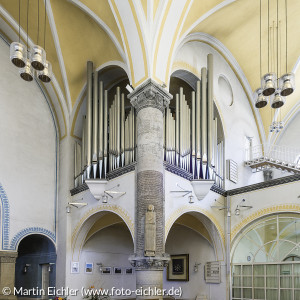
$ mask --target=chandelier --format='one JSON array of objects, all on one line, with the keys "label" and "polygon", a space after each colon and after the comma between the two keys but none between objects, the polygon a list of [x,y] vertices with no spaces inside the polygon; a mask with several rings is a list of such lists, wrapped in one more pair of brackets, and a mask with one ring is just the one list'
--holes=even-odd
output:
[{"label": "chandelier", "polygon": [[[264,108],[270,101],[270,106],[274,109],[278,109],[284,105],[286,100],[285,97],[290,95],[294,92],[295,86],[295,74],[287,71],[288,59],[288,43],[287,34],[288,32],[287,28],[288,24],[287,15],[287,0],[281,0],[284,1],[285,25],[285,73],[280,76],[282,63],[281,58],[282,51],[281,50],[281,31],[282,27],[279,18],[279,0],[276,0],[276,20],[273,21],[273,24],[270,24],[270,0],[268,0],[268,15],[267,19],[268,25],[268,50],[267,48],[268,56],[268,72],[262,76],[262,0],[260,0],[260,68],[261,86],[256,91],[256,100],[255,104],[256,108]],[[277,123],[276,128],[280,127],[284,123],[280,122],[274,122]],[[273,122],[269,128],[273,127]],[[279,123],[283,123],[279,127]]]},{"label": "chandelier", "polygon": [[19,41],[11,43],[10,48],[10,59],[13,64],[20,69],[20,77],[26,81],[33,81],[34,75],[40,79],[41,81],[46,83],[51,81],[52,72],[52,68],[51,63],[46,60],[46,51],[44,50],[46,46],[46,27],[47,15],[46,8],[47,0],[45,0],[44,28],[44,49],[39,44],[39,28],[40,24],[39,15],[40,17],[39,10],[40,0],[37,1],[38,7],[38,13],[37,20],[38,18],[37,31],[37,44],[35,45],[29,50],[28,41],[28,29],[29,7],[29,0],[27,0],[27,41],[26,46],[21,43],[20,38],[20,27],[21,4],[19,0]]}]

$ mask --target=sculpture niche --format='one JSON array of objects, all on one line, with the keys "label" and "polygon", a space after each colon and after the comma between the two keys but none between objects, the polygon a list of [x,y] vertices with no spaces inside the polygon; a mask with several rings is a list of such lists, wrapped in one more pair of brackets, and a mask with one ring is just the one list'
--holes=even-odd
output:
[{"label": "sculpture niche", "polygon": [[145,225],[144,246],[144,256],[148,257],[152,257],[155,256],[156,248],[156,214],[154,211],[154,206],[152,205],[148,205],[147,211],[145,215]]}]

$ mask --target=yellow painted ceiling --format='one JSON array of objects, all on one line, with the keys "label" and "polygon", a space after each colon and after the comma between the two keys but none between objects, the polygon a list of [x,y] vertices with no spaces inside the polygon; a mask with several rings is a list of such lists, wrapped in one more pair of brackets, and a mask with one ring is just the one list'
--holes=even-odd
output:
[{"label": "yellow painted ceiling", "polygon": [[[260,85],[260,47],[259,10],[260,0],[238,0],[224,7],[210,16],[193,29],[191,32],[204,32],[209,34],[221,41],[229,50],[233,55],[242,69],[254,92]],[[296,0],[288,0],[288,63],[287,65],[288,71],[292,70],[300,54],[300,39],[297,38],[298,34],[300,9],[300,1]],[[268,47],[267,11],[267,0],[262,0],[262,9],[263,13],[262,18],[262,74],[267,73],[268,67],[268,55],[267,51]],[[284,43],[285,37],[285,24],[283,0],[279,0],[279,20],[282,20],[281,45],[282,54],[280,67],[283,75],[285,67],[285,47]],[[297,72],[296,84],[298,87],[293,95],[287,97],[287,105],[282,109],[281,116],[284,117],[297,102],[300,97],[300,74]],[[266,134],[268,134],[271,116],[271,112],[269,106],[260,110]],[[276,0],[270,0],[270,23],[276,19]],[[277,70],[276,63],[272,70]]]},{"label": "yellow painted ceiling", "polygon": [[185,22],[182,28],[181,33],[181,37],[193,24],[193,23],[197,22],[198,19],[210,10],[220,3],[224,1],[222,0],[221,0],[199,1],[195,0],[194,0],[191,7],[189,11]]},{"label": "yellow painted ceiling", "polygon": [[140,0],[143,8],[146,19],[147,19],[147,4],[148,0]]},{"label": "yellow painted ceiling", "polygon": [[[86,12],[81,9],[70,0],[47,0],[51,5],[52,12],[60,49],[56,49],[52,33],[50,29],[51,17],[47,23],[47,38],[46,45],[47,57],[53,66],[53,71],[66,99],[67,107],[72,109],[86,82],[86,60],[93,60],[95,68],[110,61],[118,61],[129,64],[123,60],[113,41],[101,26]],[[259,0],[236,0],[218,10],[199,23],[199,19],[218,5],[222,5],[226,1],[218,0],[193,0],[179,34],[178,39],[195,32],[204,32],[216,38],[227,47],[237,61],[254,91],[260,86],[259,35]],[[298,32],[300,11],[300,0],[288,0],[289,9],[288,14],[288,70],[291,71],[300,55],[300,41]],[[77,3],[84,5],[99,17],[109,28],[124,51],[126,47],[124,45],[127,41],[122,39],[122,32],[125,28],[120,28],[112,11],[109,0],[78,0]],[[147,15],[150,4],[153,11],[153,18],[157,15],[160,4],[174,0],[139,0],[141,5],[133,7],[141,7],[134,13]],[[288,114],[300,98],[300,70],[296,75],[296,92],[291,96],[287,97],[287,102],[281,112],[282,118]],[[29,37],[35,42],[37,33],[37,0],[30,0]],[[18,22],[18,0],[0,0],[0,5]],[[267,26],[264,20],[262,35],[263,63],[262,72],[267,73]],[[260,110],[266,133],[271,119],[271,112],[269,108]],[[26,13],[25,8],[27,1],[21,0],[22,8],[21,26],[25,29]],[[273,20],[276,12],[276,0],[269,0],[271,4],[271,20]],[[40,20],[43,25],[44,7],[44,1],[40,0]],[[279,67],[283,73],[285,64],[284,58],[284,47],[282,47],[282,62]],[[266,21],[267,0],[262,0],[264,17]],[[164,28],[157,26],[158,32],[150,33],[158,36]],[[282,9],[284,0],[279,0],[280,6],[280,19]],[[148,31],[140,23],[141,30],[145,35]],[[149,54],[153,50],[154,44],[149,43]],[[61,52],[63,63],[60,67],[59,58]],[[198,21],[198,24],[188,32],[189,28]],[[173,53],[169,53],[165,60],[169,60]],[[68,80],[64,82],[64,71]],[[284,27],[281,34],[284,41]],[[129,60],[135,58],[133,53]],[[176,36],[171,40],[175,43]],[[40,37],[44,36],[41,30]],[[70,98],[67,94],[70,90]],[[167,16],[168,12],[163,12]]]},{"label": "yellow painted ceiling", "polygon": [[51,3],[61,48],[66,70],[71,97],[72,105],[74,105],[76,100],[86,81],[86,62],[89,60],[93,61],[94,67],[98,67],[106,62],[113,60],[123,61],[119,53],[113,43],[108,36],[91,18],[70,2],[63,0],[51,0]]},{"label": "yellow painted ceiling", "polygon": [[121,36],[116,21],[110,8],[108,1],[104,0],[101,1],[101,5],[99,5],[99,0],[82,0],[80,1],[90,9],[104,21],[114,34],[122,47],[123,45]]}]

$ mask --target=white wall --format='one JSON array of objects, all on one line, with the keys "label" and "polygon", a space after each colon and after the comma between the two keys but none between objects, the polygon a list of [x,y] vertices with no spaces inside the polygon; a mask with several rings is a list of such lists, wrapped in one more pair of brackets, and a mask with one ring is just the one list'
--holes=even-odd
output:
[{"label": "white wall", "polygon": [[[206,262],[214,261],[216,260],[213,247],[204,237],[192,230],[181,225],[174,225],[169,233],[166,245],[166,252],[170,254],[189,254],[189,282],[179,281],[166,281],[166,271],[164,271],[164,280],[163,287],[167,289],[182,287],[182,298],[187,299],[194,299],[198,295],[206,295],[208,299],[213,300],[221,299],[220,297],[225,294],[225,287],[223,293],[218,295],[217,290],[222,285],[218,284],[206,284],[204,277],[204,266]],[[196,262],[201,264],[198,268],[198,272],[194,272],[193,266]]]},{"label": "white wall", "polygon": [[[122,274],[120,275],[105,275],[100,273],[97,263],[101,263],[107,267],[121,267],[123,268],[131,266],[128,260],[128,257],[133,254],[133,243],[131,235],[125,224],[115,224],[99,231],[92,236],[90,238],[83,247],[80,258],[80,274],[70,274],[69,277],[70,287],[76,289],[80,289],[83,287],[87,288],[94,285],[96,289],[104,288],[105,289],[110,289],[114,287],[118,289],[124,288],[132,290],[135,290],[136,281],[135,274],[131,275]],[[93,263],[94,269],[92,274],[85,274],[85,263]],[[78,296],[71,299],[82,299],[79,294]]]},{"label": "white wall", "polygon": [[52,114],[45,98],[35,81],[29,83],[22,80],[19,75],[18,68],[14,67],[9,58],[9,47],[0,38],[0,63],[1,67],[0,82],[0,128],[1,136],[0,159],[0,181],[7,195],[10,207],[10,240],[22,229],[30,227],[41,227],[55,233],[56,174],[56,131]]}]

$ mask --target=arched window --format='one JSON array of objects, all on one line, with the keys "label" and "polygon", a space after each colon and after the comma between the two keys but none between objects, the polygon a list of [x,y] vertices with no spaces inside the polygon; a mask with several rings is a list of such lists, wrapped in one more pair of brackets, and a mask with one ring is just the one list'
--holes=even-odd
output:
[{"label": "arched window", "polygon": [[239,234],[234,243],[232,249],[232,282],[233,300],[242,299],[261,299],[284,300],[293,300],[300,299],[300,216],[296,214],[278,214],[263,218],[249,226]]}]

